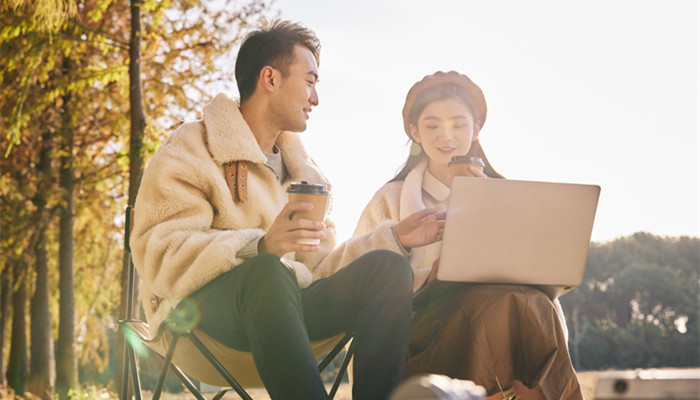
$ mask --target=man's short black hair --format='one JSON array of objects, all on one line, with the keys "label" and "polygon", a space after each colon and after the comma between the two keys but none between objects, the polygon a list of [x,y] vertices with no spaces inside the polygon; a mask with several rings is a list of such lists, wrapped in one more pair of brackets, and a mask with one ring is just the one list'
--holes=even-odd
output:
[{"label": "man's short black hair", "polygon": [[280,71],[286,77],[288,68],[294,61],[294,47],[300,45],[309,49],[315,58],[318,65],[320,61],[320,42],[313,31],[294,22],[277,19],[271,22],[263,21],[261,28],[248,34],[239,50],[235,67],[235,75],[240,97],[241,104],[250,98],[256,87],[259,74],[263,67],[270,66]]}]

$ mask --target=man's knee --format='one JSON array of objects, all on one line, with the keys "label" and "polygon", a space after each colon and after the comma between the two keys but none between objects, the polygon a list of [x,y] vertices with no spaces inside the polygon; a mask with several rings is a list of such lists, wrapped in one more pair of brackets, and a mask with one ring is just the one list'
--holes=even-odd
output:
[{"label": "man's knee", "polygon": [[273,290],[281,286],[297,286],[295,275],[281,260],[278,256],[266,253],[258,255],[248,260],[250,264],[245,274],[245,278],[246,285],[252,288],[264,290]]},{"label": "man's knee", "polygon": [[270,254],[262,254],[248,260],[249,264],[242,278],[243,285],[238,296],[238,308],[246,320],[259,321],[274,319],[281,313],[296,312],[300,309],[300,290],[295,275],[277,256]]}]

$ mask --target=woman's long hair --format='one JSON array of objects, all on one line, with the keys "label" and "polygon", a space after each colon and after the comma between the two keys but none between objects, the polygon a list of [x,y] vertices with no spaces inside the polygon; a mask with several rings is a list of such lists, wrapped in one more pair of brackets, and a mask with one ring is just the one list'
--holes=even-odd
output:
[{"label": "woman's long hair", "polygon": [[[473,114],[471,94],[465,89],[457,85],[447,83],[435,86],[427,89],[420,94],[416,100],[412,109],[409,114],[409,121],[411,125],[417,125],[417,121],[420,114],[429,104],[435,101],[453,98],[458,100],[466,105]],[[410,171],[420,163],[428,158],[420,145],[411,138],[411,152],[407,160],[404,165],[394,178],[388,182],[400,181],[404,180]],[[494,170],[487,158],[478,139],[472,142],[467,155],[479,157],[485,162],[484,174],[492,178],[503,178],[503,176]],[[479,130],[485,121],[475,121],[475,125],[479,126]]]}]

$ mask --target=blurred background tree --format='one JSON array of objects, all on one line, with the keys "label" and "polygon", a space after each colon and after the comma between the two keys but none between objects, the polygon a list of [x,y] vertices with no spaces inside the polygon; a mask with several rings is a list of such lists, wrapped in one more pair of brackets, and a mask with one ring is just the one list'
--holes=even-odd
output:
[{"label": "blurred background tree", "polygon": [[672,367],[700,367],[698,305],[700,293],[700,238],[664,238],[645,233],[637,233],[631,236],[600,244],[595,243],[590,247],[583,283],[575,290],[561,298],[570,331],[570,348],[575,368],[584,370]]}]

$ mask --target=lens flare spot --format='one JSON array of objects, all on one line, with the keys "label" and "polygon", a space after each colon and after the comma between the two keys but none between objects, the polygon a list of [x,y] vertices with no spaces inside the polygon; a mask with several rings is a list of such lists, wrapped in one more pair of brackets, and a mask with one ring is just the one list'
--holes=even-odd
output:
[{"label": "lens flare spot", "polygon": [[129,345],[134,351],[139,358],[148,356],[148,351],[147,347],[141,340],[138,334],[125,326],[124,329],[125,338]]},{"label": "lens flare spot", "polygon": [[184,298],[170,314],[166,320],[168,326],[174,333],[185,333],[195,328],[198,324],[201,318],[201,314],[199,308],[194,302],[187,298]]}]

